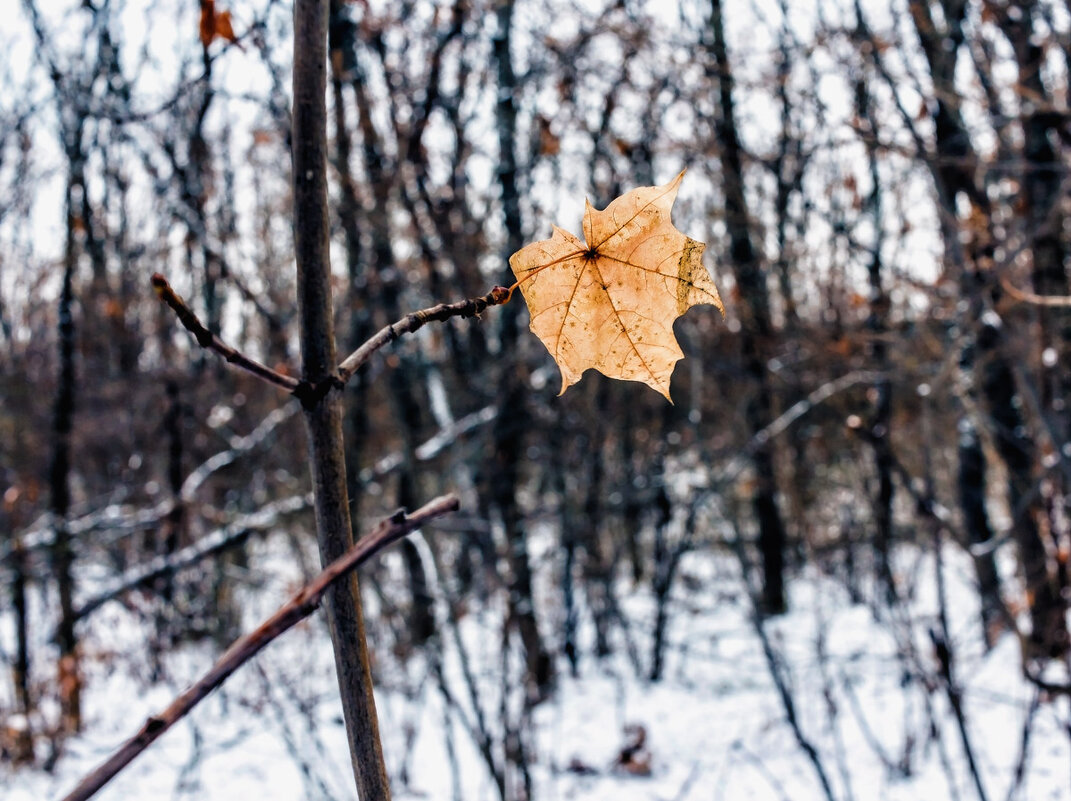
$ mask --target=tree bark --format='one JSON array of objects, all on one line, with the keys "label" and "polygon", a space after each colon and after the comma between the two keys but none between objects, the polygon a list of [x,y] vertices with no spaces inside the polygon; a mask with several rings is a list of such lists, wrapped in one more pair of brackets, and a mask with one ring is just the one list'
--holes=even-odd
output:
[{"label": "tree bark", "polygon": [[[294,52],[292,136],[294,203],[294,230],[303,379],[315,385],[335,375],[336,356],[330,278],[326,159],[326,77],[328,0],[297,0],[294,12]],[[359,587],[354,574],[328,590],[325,606],[331,634],[355,779],[361,801],[386,801],[391,795],[380,741]],[[321,561],[325,566],[343,554],[352,544],[342,427],[342,392],[335,387],[320,397],[307,400],[305,411]]]},{"label": "tree bark", "polygon": [[12,668],[17,712],[23,716],[23,724],[15,737],[12,758],[15,765],[33,762],[34,755],[31,722],[34,708],[30,677],[30,659],[27,573],[25,555],[20,541],[16,534],[13,545],[13,577],[11,583],[11,601],[15,619],[15,635],[16,645]]},{"label": "tree bark", "polygon": [[[1037,523],[1042,514],[1035,490],[1036,446],[1026,429],[1017,396],[1016,380],[1007,352],[1003,321],[992,324],[982,315],[994,316],[990,270],[983,265],[992,259],[993,243],[987,231],[977,231],[958,224],[957,197],[963,194],[986,221],[991,218],[992,208],[984,188],[979,186],[973,171],[979,160],[960,112],[961,100],[955,84],[956,57],[964,41],[963,26],[967,8],[964,0],[942,0],[940,23],[925,0],[911,0],[912,17],[927,60],[937,99],[935,122],[937,160],[931,167],[937,190],[947,261],[958,268],[962,291],[969,308],[968,322],[981,330],[964,356],[965,368],[970,370],[993,429],[998,452],[1008,468],[1007,496],[1012,513],[1012,530],[1026,582],[1032,627],[1030,642],[1037,655],[1062,653],[1068,649],[1068,630],[1064,617],[1066,604],[1049,569],[1047,552]],[[984,478],[984,454],[964,450],[979,447],[977,436],[961,439],[961,479]],[[974,538],[982,533],[984,485],[965,489],[961,484],[961,497],[971,504],[964,512]],[[1045,182],[1051,180],[1051,169],[1043,166],[1036,181],[1024,176],[1028,189],[1034,182],[1033,200],[1048,196]],[[1033,140],[1035,158],[1047,163],[1039,143]],[[1019,48],[1021,76],[1029,57]],[[1026,136],[1026,156],[1031,157],[1031,137]],[[1023,125],[1028,134],[1034,120],[1028,116]],[[1042,264],[1047,246],[1042,235]],[[1036,269],[1039,254],[1034,251]]]},{"label": "tree bark", "polygon": [[[75,630],[73,560],[73,553],[66,519],[70,504],[70,442],[75,403],[74,357],[75,353],[74,295],[73,282],[77,265],[76,216],[74,209],[75,184],[73,176],[67,187],[67,238],[63,279],[58,311],[59,359],[59,378],[53,413],[53,444],[49,475],[51,506],[55,529],[52,562],[59,599],[60,615],[57,637],[60,653],[58,663],[58,682],[61,716],[61,732],[74,733],[81,729],[81,680]],[[81,192],[87,191],[82,183]],[[72,164],[72,177],[76,171]]]},{"label": "tree bark", "polygon": [[[1019,71],[1019,85],[1025,89],[1023,123],[1023,156],[1028,167],[1022,175],[1024,225],[1032,257],[1032,280],[1035,292],[1044,296],[1067,296],[1071,291],[1066,262],[1068,247],[1063,232],[1067,217],[1061,207],[1066,191],[1062,178],[1065,167],[1055,144],[1062,140],[1066,147],[1066,117],[1042,77],[1043,64],[1047,56],[1035,33],[1038,24],[1044,24],[1045,13],[1035,0],[1023,4],[1019,18],[1002,20],[1002,28],[1012,43]],[[1042,348],[1049,352],[1040,367],[1042,403],[1053,427],[1057,445],[1071,441],[1071,360],[1071,308],[1038,306],[1037,311]],[[1055,540],[1068,535],[1066,520],[1071,508],[1071,488],[1056,470],[1043,489],[1049,527]],[[1066,594],[1069,580],[1067,561],[1057,564],[1059,589]]]},{"label": "tree bark", "polygon": [[[506,368],[501,373],[499,389],[499,412],[494,430],[495,454],[491,464],[490,489],[493,504],[498,508],[504,524],[510,570],[510,615],[518,630],[525,650],[529,680],[536,695],[546,695],[554,681],[553,663],[540,635],[534,609],[531,570],[527,546],[527,535],[516,497],[519,481],[519,466],[523,458],[524,434],[529,422],[525,386],[518,369],[518,305],[511,304],[502,309],[500,342]],[[496,112],[499,146],[499,176],[507,237],[505,257],[523,247],[523,239],[515,151],[517,110],[514,95],[518,84],[512,66],[511,36],[513,3],[500,1],[497,10],[497,30],[493,40],[493,52],[497,67],[498,97]],[[504,283],[513,283],[507,266]]]},{"label": "tree bark", "polygon": [[[766,277],[750,234],[748,208],[745,195],[741,147],[734,115],[733,98],[734,82],[725,40],[721,0],[711,0],[711,38],[708,46],[712,59],[711,76],[717,89],[715,120],[715,131],[718,141],[730,245],[730,258],[737,285],[743,300],[741,342],[745,370],[752,383],[746,414],[749,431],[753,436],[767,426],[773,418],[772,392],[766,371],[765,349],[769,346],[772,333]],[[778,614],[785,611],[784,558],[786,531],[777,502],[772,448],[767,442],[756,449],[752,457],[756,480],[752,505],[758,524],[764,575],[762,603],[767,614]]]},{"label": "tree bark", "polygon": [[[873,220],[875,236],[868,263],[869,305],[866,329],[871,336],[867,346],[870,363],[875,371],[884,372],[890,368],[885,338],[890,303],[883,284],[881,183],[876,148],[878,126],[874,118],[868,78],[861,74],[855,85],[856,115],[868,125],[866,144],[871,187],[866,200],[866,210]],[[877,560],[877,578],[879,586],[884,588],[886,601],[895,601],[896,592],[890,558],[893,541],[893,503],[894,491],[890,437],[892,417],[892,384],[889,378],[883,377],[875,383],[870,417],[868,423],[877,481],[877,493],[873,503]]]}]

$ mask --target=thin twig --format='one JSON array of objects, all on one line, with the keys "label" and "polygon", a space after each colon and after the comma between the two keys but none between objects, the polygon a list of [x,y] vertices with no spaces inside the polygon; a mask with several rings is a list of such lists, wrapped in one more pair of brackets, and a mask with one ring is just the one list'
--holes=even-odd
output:
[{"label": "thin twig", "polygon": [[457,510],[460,504],[454,494],[437,497],[411,514],[400,511],[379,523],[374,530],[326,568],[256,629],[235,642],[203,677],[181,694],[160,714],[149,718],[137,733],[96,769],[84,777],[62,801],[82,801],[91,797],[146,748],[183,717],[241,666],[279,636],[315,611],[330,586],[389,545],[432,519]]},{"label": "thin twig", "polygon": [[395,322],[384,327],[360,346],[339,365],[338,378],[344,383],[381,348],[405,334],[414,332],[429,322],[446,320],[453,317],[469,318],[478,316],[489,307],[507,303],[512,293],[507,287],[496,286],[486,295],[449,304],[441,304],[408,314]]},{"label": "thin twig", "polygon": [[1041,702],[1041,690],[1036,690],[1024,717],[1020,741],[1020,753],[1015,768],[1013,780],[1008,790],[1006,801],[1013,801],[1021,787],[1026,773],[1034,719]]},{"label": "thin twig", "polygon": [[154,273],[151,279],[154,290],[159,298],[172,309],[184,327],[192,333],[201,347],[216,352],[228,362],[249,372],[267,382],[292,392],[299,388],[300,382],[296,379],[276,371],[243,354],[225,343],[216,335],[206,328],[182,299],[174,291],[166,279],[160,273]]},{"label": "thin twig", "polygon": [[[169,498],[147,509],[139,509],[133,506],[109,502],[102,508],[67,521],[67,531],[76,541],[91,533],[105,531],[129,533],[155,526],[175,509],[176,498]],[[178,501],[192,503],[197,492],[212,475],[235,461],[241,455],[264,443],[272,432],[296,412],[295,406],[273,410],[246,436],[230,436],[228,449],[217,452],[189,473],[182,483]],[[54,525],[50,514],[45,514],[17,533],[24,551],[29,552],[50,548],[53,544]],[[11,557],[12,547],[10,543],[1,543],[0,548],[0,567],[6,566]]]},{"label": "thin twig", "polygon": [[751,599],[751,612],[750,617],[753,629],[760,640],[770,677],[779,696],[785,718],[794,734],[797,744],[810,761],[823,792],[826,801],[837,801],[825,769],[821,754],[802,729],[798,715],[794,696],[783,660],[775,650],[766,629],[766,618],[763,614],[758,592],[751,579],[752,569],[739,528],[735,521],[730,521],[736,529],[734,548],[739,561],[746,590]]},{"label": "thin twig", "polygon": [[[494,420],[497,415],[497,407],[489,405],[441,428],[439,432],[414,449],[412,455],[419,461],[430,460],[454,443],[462,436]],[[364,469],[358,474],[361,482],[365,484],[392,472],[402,465],[407,455],[402,449],[388,454],[377,460],[373,466]]]},{"label": "thin twig", "polygon": [[738,449],[725,467],[711,481],[712,486],[722,486],[735,480],[749,465],[748,459],[759,449],[783,433],[797,420],[832,397],[861,383],[874,383],[886,377],[885,373],[867,370],[855,370],[822,385],[797,402],[763,428],[756,432],[744,446]]},{"label": "thin twig", "polygon": [[189,473],[182,482],[178,495],[181,503],[190,503],[194,501],[197,492],[211,476],[223,468],[233,463],[241,456],[265,442],[270,434],[280,425],[290,419],[296,413],[296,406],[289,404],[271,411],[248,435],[242,436],[235,435],[229,438],[229,449],[218,452]]},{"label": "thin twig", "polygon": [[1066,308],[1071,307],[1071,296],[1056,296],[1040,295],[1019,289],[1006,279],[1001,279],[1001,286],[1014,300],[1038,306],[1054,308]]},{"label": "thin twig", "polygon": [[172,309],[184,327],[191,332],[201,347],[214,351],[230,363],[249,372],[267,382],[290,392],[307,406],[315,404],[331,387],[343,384],[382,347],[406,334],[415,332],[429,322],[446,320],[455,317],[469,318],[478,316],[488,308],[508,302],[512,295],[511,288],[496,286],[485,295],[448,304],[443,303],[411,313],[384,327],[360,346],[340,364],[336,375],[315,385],[294,378],[267,367],[223,342],[220,337],[209,331],[160,273],[154,273],[151,280],[157,296]]},{"label": "thin twig", "polygon": [[226,525],[201,537],[191,545],[166,555],[158,555],[147,562],[128,569],[103,589],[74,609],[75,620],[80,620],[110,601],[114,600],[133,589],[150,585],[155,579],[173,574],[190,567],[209,557],[235,546],[244,541],[255,532],[264,530],[276,524],[281,516],[304,511],[312,506],[312,495],[302,493],[271,503],[252,513],[241,515]]}]

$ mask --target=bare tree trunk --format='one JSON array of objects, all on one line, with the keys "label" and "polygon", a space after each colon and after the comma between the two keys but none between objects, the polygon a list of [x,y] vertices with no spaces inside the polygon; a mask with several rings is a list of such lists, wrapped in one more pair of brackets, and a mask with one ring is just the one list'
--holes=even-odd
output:
[{"label": "bare tree trunk", "polygon": [[[490,488],[493,503],[500,512],[505,530],[510,570],[510,614],[517,627],[525,650],[528,675],[533,690],[541,696],[548,692],[554,680],[553,663],[540,635],[534,609],[531,572],[527,546],[527,534],[516,498],[519,481],[519,466],[523,458],[524,434],[529,418],[524,382],[517,368],[518,318],[519,306],[511,304],[505,307],[501,316],[501,348],[507,368],[502,371],[499,389],[499,413],[494,430],[495,455],[491,465]],[[498,85],[497,121],[499,145],[499,174],[507,235],[506,257],[523,246],[515,149],[516,135],[516,107],[514,96],[517,84],[512,65],[511,33],[513,5],[509,2],[500,2],[497,9],[497,29],[493,41],[494,57],[497,65]],[[512,283],[512,278],[507,276],[505,283]]]},{"label": "bare tree trunk", "polygon": [[1012,531],[1017,543],[1031,614],[1030,642],[1035,651],[1031,656],[1058,656],[1068,650],[1068,629],[1065,616],[1066,602],[1060,592],[1057,578],[1050,572],[1048,553],[1039,528],[1039,517],[1045,514],[1040,507],[1035,478],[1036,455],[1033,441],[1026,433],[1016,399],[1017,386],[1014,374],[994,343],[986,342],[988,338],[996,339],[1000,333],[986,326],[980,339],[980,350],[984,355],[980,366],[983,377],[982,389],[995,430],[997,448],[1008,469],[1008,498],[1012,516]]},{"label": "bare tree trunk", "polygon": [[[337,364],[330,282],[326,158],[326,77],[328,0],[297,0],[294,12],[293,126],[292,131],[295,242],[303,379],[315,385],[334,376]],[[380,741],[359,587],[354,574],[328,591],[325,607],[330,628],[356,784],[362,801],[386,801],[391,795]],[[343,554],[352,544],[342,427],[342,392],[333,387],[321,397],[308,401],[305,411],[321,561],[325,566]]]},{"label": "bare tree trunk", "polygon": [[[993,427],[997,448],[1008,470],[1007,495],[1012,512],[1012,528],[1026,582],[1032,619],[1031,644],[1038,654],[1059,654],[1068,649],[1068,630],[1064,617],[1066,604],[1049,569],[1047,551],[1038,526],[1038,516],[1043,514],[1036,493],[1036,446],[1026,429],[1017,396],[1017,383],[1006,351],[1003,324],[982,323],[984,311],[994,311],[988,294],[991,271],[984,270],[982,263],[992,257],[993,244],[984,232],[970,231],[965,243],[961,243],[956,211],[958,195],[963,194],[987,221],[993,213],[985,190],[979,187],[972,170],[978,161],[960,110],[962,103],[955,84],[956,58],[964,40],[965,0],[942,0],[940,22],[924,0],[911,0],[912,17],[929,66],[937,100],[934,119],[938,160],[932,171],[936,185],[948,261],[959,268],[962,290],[970,309],[970,320],[981,328],[967,357],[977,387]],[[985,511],[979,505],[969,510],[968,521],[975,520]],[[982,454],[969,454],[973,467],[984,464]],[[981,502],[983,487],[968,495],[976,505]],[[1046,192],[1043,178],[1034,199]]]},{"label": "bare tree trunk", "polygon": [[602,499],[606,493],[603,455],[607,435],[604,418],[599,412],[611,407],[611,381],[601,381],[596,388],[595,407],[596,421],[586,428],[582,451],[586,456],[581,465],[587,472],[579,541],[584,552],[583,575],[595,627],[595,656],[601,660],[611,654],[609,632],[613,567],[602,537],[603,512]]},{"label": "bare tree trunk", "polygon": [[[865,120],[868,127],[865,140],[867,150],[871,188],[866,201],[866,208],[873,220],[875,235],[868,266],[869,306],[866,328],[871,336],[868,345],[870,364],[876,371],[885,372],[889,366],[885,338],[889,300],[883,285],[882,234],[883,228],[880,178],[876,148],[878,127],[873,112],[868,78],[861,74],[855,85],[856,113],[859,120]],[[868,423],[878,487],[873,504],[874,512],[878,585],[884,589],[886,601],[895,602],[896,594],[890,557],[893,542],[892,513],[893,496],[892,455],[889,444],[892,415],[892,385],[889,378],[884,377],[875,383],[870,418]]]},{"label": "bare tree trunk", "polygon": [[623,413],[622,431],[620,437],[622,472],[621,490],[624,499],[621,520],[621,528],[633,583],[638,584],[643,580],[646,566],[641,541],[641,527],[642,503],[636,488],[637,471],[633,431],[635,427],[636,417],[633,404],[626,403]]},{"label": "bare tree trunk", "polygon": [[16,710],[23,718],[23,724],[14,741],[13,761],[16,764],[33,762],[34,756],[31,718],[33,711],[33,698],[30,687],[30,656],[28,630],[27,588],[25,554],[21,543],[16,536],[12,549],[13,557],[12,568],[14,573],[11,584],[11,598],[15,619],[15,653],[13,663],[13,681],[15,692]]},{"label": "bare tree trunk", "polygon": [[[1062,234],[1067,218],[1063,205],[1067,189],[1062,180],[1066,168],[1055,144],[1062,139],[1066,147],[1065,115],[1055,110],[1060,107],[1042,77],[1043,63],[1048,56],[1036,36],[1037,25],[1044,23],[1046,13],[1036,1],[1023,3],[1023,12],[1018,18],[1002,21],[1002,28],[1012,43],[1019,69],[1019,83],[1030,102],[1022,123],[1024,137],[1023,156],[1028,166],[1023,175],[1023,217],[1033,261],[1032,278],[1035,292],[1044,296],[1067,296],[1071,290],[1066,263],[1068,247]],[[1042,347],[1048,352],[1040,364],[1042,399],[1057,445],[1071,441],[1071,362],[1071,308],[1037,308]],[[1071,508],[1071,488],[1058,471],[1042,485],[1048,526],[1054,538],[1071,537],[1065,521]],[[1067,562],[1057,563],[1059,591],[1066,596],[1069,579]]]},{"label": "bare tree trunk", "polygon": [[984,640],[989,648],[995,645],[998,631],[1003,619],[1000,579],[991,545],[994,535],[985,509],[986,473],[985,457],[974,426],[969,420],[961,423],[958,448],[959,466],[957,481],[960,505],[963,512],[968,544],[976,547],[972,550],[981,599],[981,622]]},{"label": "bare tree trunk", "polygon": [[578,531],[579,519],[567,477],[571,468],[573,453],[571,437],[565,426],[553,426],[547,434],[547,443],[551,456],[551,485],[558,498],[559,512],[559,543],[563,555],[560,580],[562,611],[562,630],[561,635],[562,651],[568,662],[571,675],[575,678],[579,675],[580,650],[577,636],[578,620],[575,573],[579,543]]},{"label": "bare tree trunk", "polygon": [[[669,543],[667,537],[667,530],[672,518],[672,506],[664,483],[659,488],[654,505],[659,513],[654,524],[654,537],[652,577],[652,592],[654,596],[656,608],[656,617],[652,638],[649,680],[653,682],[659,682],[663,676],[667,641],[666,634],[669,621],[668,602],[679,557],[678,549]],[[664,456],[660,454],[658,458],[660,469]]]},{"label": "bare tree trunk", "polygon": [[[975,269],[964,252],[955,225],[956,196],[962,193],[980,206],[988,217],[988,201],[978,189],[971,171],[976,159],[967,131],[960,115],[954,77],[957,52],[963,41],[962,22],[965,6],[957,1],[944,6],[947,42],[942,42],[929,14],[920,9],[913,16],[928,61],[937,96],[935,124],[938,163],[932,170],[941,217],[947,266],[958,266],[962,290],[970,307],[972,321],[982,313],[981,283],[975,278]],[[1003,605],[999,578],[990,544],[994,536],[985,504],[987,489],[987,464],[979,432],[970,414],[963,412],[958,443],[958,492],[968,543],[987,549],[974,560],[982,602],[982,623],[986,642],[991,643],[996,634],[995,625]],[[980,372],[977,366],[978,347],[969,341],[961,359],[961,369],[967,377],[968,392],[976,401]],[[972,240],[970,250],[976,250],[977,243]]]},{"label": "bare tree trunk", "polygon": [[[718,140],[730,244],[730,257],[737,285],[744,302],[742,308],[743,325],[740,337],[745,370],[752,383],[747,409],[747,425],[752,436],[763,430],[773,419],[772,393],[766,371],[764,350],[768,347],[773,334],[766,281],[750,232],[748,208],[745,195],[741,148],[733,110],[733,74],[728,59],[723,22],[721,0],[711,0],[711,36],[708,47],[712,60],[713,79],[717,87],[715,129]],[[759,545],[763,560],[764,578],[762,603],[766,614],[778,614],[785,611],[784,562],[786,531],[777,503],[772,446],[764,444],[754,450],[753,460],[756,482],[752,504],[759,528]]]},{"label": "bare tree trunk", "polygon": [[75,337],[73,283],[77,265],[76,230],[76,214],[74,210],[75,185],[72,177],[67,188],[67,239],[63,280],[58,312],[59,358],[59,378],[54,407],[52,455],[49,473],[52,511],[55,529],[52,562],[60,604],[60,619],[57,631],[57,642],[59,646],[58,681],[61,715],[61,731],[71,734],[81,729],[81,685],[73,603],[74,583],[72,572],[73,554],[66,520],[70,504],[70,442],[75,400],[74,369]]}]

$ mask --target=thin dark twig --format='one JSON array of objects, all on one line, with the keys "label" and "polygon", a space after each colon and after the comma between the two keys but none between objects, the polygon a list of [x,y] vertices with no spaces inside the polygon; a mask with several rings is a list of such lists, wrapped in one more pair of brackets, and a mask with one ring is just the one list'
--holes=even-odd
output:
[{"label": "thin dark twig", "polygon": [[201,561],[238,545],[255,532],[264,530],[277,523],[281,516],[307,510],[312,504],[311,494],[299,494],[271,503],[255,512],[240,516],[225,526],[209,533],[190,545],[166,555],[158,555],[146,563],[133,566],[96,594],[74,609],[75,620],[81,620],[109,602],[136,588],[150,585],[158,578],[171,575],[197,564]]},{"label": "thin dark twig", "polygon": [[184,327],[192,333],[201,347],[216,352],[228,362],[255,375],[267,382],[292,392],[298,389],[300,382],[296,379],[276,371],[243,354],[225,343],[219,337],[204,326],[194,313],[174,291],[166,279],[160,273],[154,273],[151,279],[154,290],[159,298],[172,309]]},{"label": "thin dark twig", "polygon": [[265,381],[289,391],[306,406],[313,405],[333,387],[343,384],[382,347],[406,334],[415,332],[429,322],[442,321],[455,317],[469,318],[478,316],[488,308],[508,302],[512,295],[511,288],[496,286],[486,295],[449,304],[441,303],[431,307],[410,313],[383,328],[361,345],[340,364],[336,374],[315,385],[283,374],[260,363],[228,345],[206,327],[160,273],[154,273],[151,280],[157,296],[172,309],[184,327],[193,334],[199,345],[220,355],[228,362],[255,375]]},{"label": "thin dark twig", "polygon": [[340,364],[338,370],[338,378],[344,383],[381,348],[405,334],[414,332],[429,322],[442,321],[455,317],[469,318],[478,316],[489,307],[507,303],[511,296],[511,289],[497,285],[486,295],[449,304],[441,303],[432,307],[410,313],[391,324],[384,327],[361,345]]},{"label": "thin dark twig", "polygon": [[1029,756],[1029,751],[1034,718],[1041,702],[1041,690],[1036,690],[1024,717],[1020,741],[1020,753],[1015,767],[1014,776],[1006,797],[1007,801],[1013,801],[1022,785],[1026,773],[1026,769]]},{"label": "thin dark twig", "polygon": [[1053,308],[1066,308],[1071,307],[1071,296],[1063,296],[1041,295],[1019,289],[1006,279],[1001,279],[1001,286],[1014,300],[1034,305]]},{"label": "thin dark twig", "polygon": [[183,717],[241,666],[279,636],[316,610],[329,587],[386,547],[432,519],[457,510],[460,505],[455,495],[445,495],[434,499],[411,514],[400,511],[379,523],[374,530],[326,568],[256,629],[233,643],[207,673],[179,696],[160,714],[150,717],[137,733],[96,769],[84,777],[62,801],[83,801],[91,797],[146,748]]},{"label": "thin dark twig", "polygon": [[[948,617],[948,600],[944,574],[942,528],[933,522],[932,516],[922,514],[923,519],[927,520],[933,542],[938,606],[939,629],[931,628],[929,633],[939,664],[939,670],[960,735],[965,757],[980,801],[987,801],[987,795],[969,731],[963,691],[956,679],[955,664],[956,656],[953,645]],[[924,460],[923,486],[927,499],[933,499],[936,491],[929,451],[923,448]],[[929,415],[924,413],[922,420],[924,440],[930,441],[931,427]]]},{"label": "thin dark twig", "polygon": [[812,765],[826,801],[837,801],[819,751],[803,731],[797,712],[795,700],[787,671],[782,659],[776,651],[766,629],[766,618],[763,614],[758,592],[751,581],[752,567],[745,549],[744,542],[736,523],[732,521],[736,529],[735,548],[741,567],[744,584],[751,601],[752,610],[750,615],[752,626],[760,641],[771,679],[782,703],[782,710],[799,746]]}]

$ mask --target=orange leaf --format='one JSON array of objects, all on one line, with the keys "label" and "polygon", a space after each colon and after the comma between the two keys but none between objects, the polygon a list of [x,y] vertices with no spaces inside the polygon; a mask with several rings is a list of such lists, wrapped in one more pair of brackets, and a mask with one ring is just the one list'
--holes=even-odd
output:
[{"label": "orange leaf", "polygon": [[234,32],[230,12],[226,11],[217,12],[215,6],[215,0],[200,0],[201,10],[199,28],[199,36],[203,46],[207,49],[215,38],[219,37],[241,48],[238,38]]},{"label": "orange leaf", "polygon": [[531,315],[530,329],[542,340],[562,370],[562,393],[581,378],[585,370],[593,367],[609,377],[644,382],[671,400],[669,390],[673,367],[683,356],[672,330],[673,322],[693,305],[712,304],[724,311],[717,289],[700,259],[705,245],[687,237],[671,225],[671,212],[684,172],[664,186],[637,188],[614,200],[602,212],[587,204],[583,225],[587,243],[555,226],[551,239],[525,246],[509,260]]},{"label": "orange leaf", "polygon": [[199,36],[203,46],[207,48],[216,36],[216,21],[215,4],[214,0],[201,0],[201,8],[199,28]]},{"label": "orange leaf", "polygon": [[216,16],[216,31],[217,35],[231,43],[237,44],[238,40],[233,30],[230,11],[223,11]]},{"label": "orange leaf", "polygon": [[538,121],[539,141],[539,155],[554,156],[560,154],[561,146],[559,137],[552,132],[550,123],[546,118],[540,117]]}]

